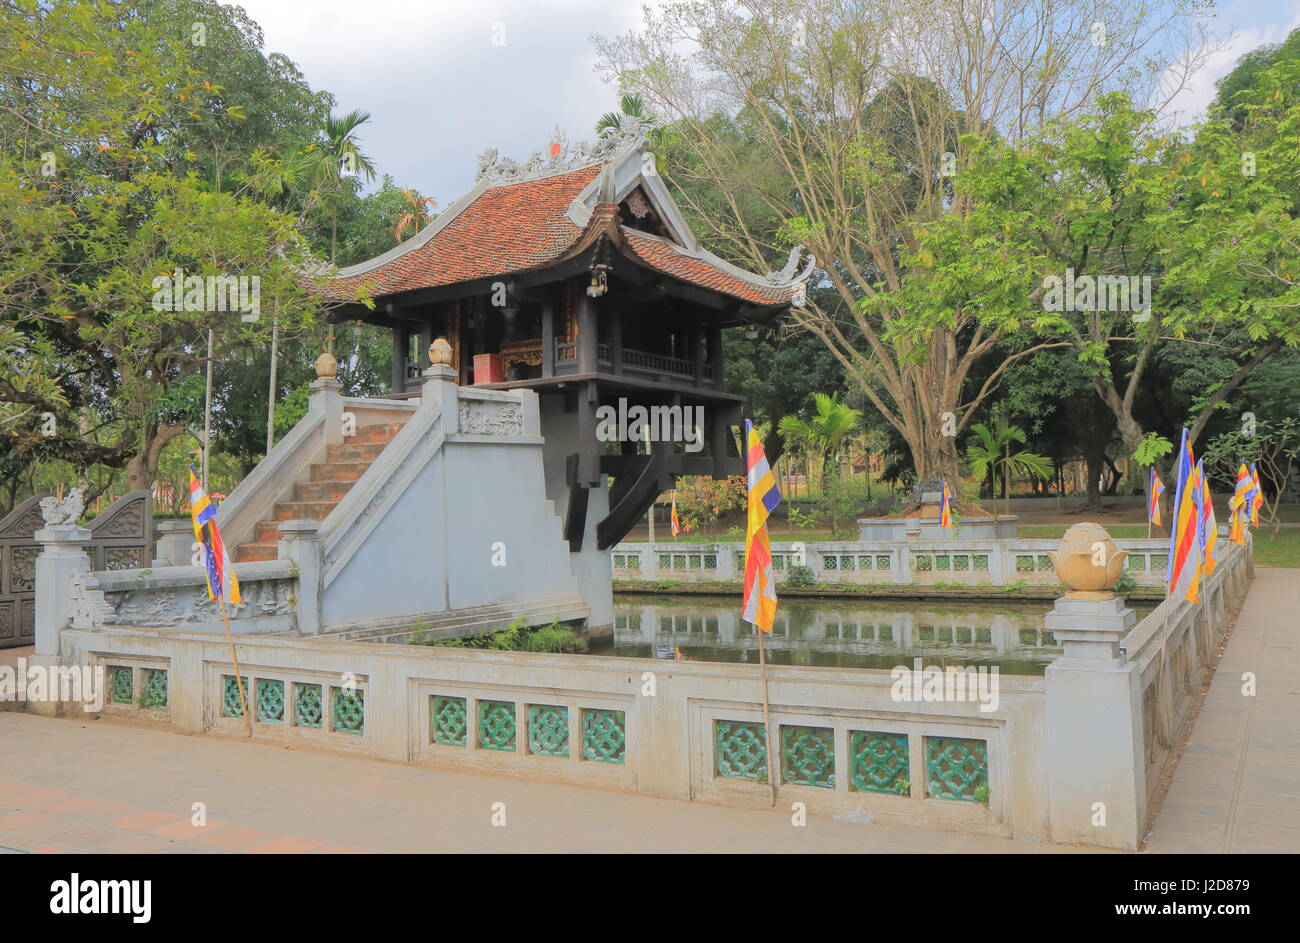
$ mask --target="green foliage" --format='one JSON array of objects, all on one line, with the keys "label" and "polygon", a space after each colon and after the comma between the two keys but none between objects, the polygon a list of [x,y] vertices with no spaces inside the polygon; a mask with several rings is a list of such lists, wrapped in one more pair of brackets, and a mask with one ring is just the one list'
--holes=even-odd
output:
[{"label": "green foliage", "polygon": [[815,584],[815,577],[812,569],[805,565],[795,564],[788,567],[785,582],[789,585],[795,587],[806,587]]},{"label": "green foliage", "polygon": [[1154,432],[1149,432],[1132,454],[1134,461],[1143,466],[1152,466],[1163,456],[1173,451],[1174,445],[1170,440]]},{"label": "green foliage", "polygon": [[991,483],[1000,475],[1007,483],[1013,477],[1017,478],[1034,477],[1047,480],[1053,471],[1050,458],[1023,450],[1012,452],[1010,448],[1012,442],[1024,444],[1027,438],[1024,430],[1009,423],[1003,410],[996,410],[992,429],[982,423],[972,423],[971,429],[975,436],[968,447],[966,454],[973,475],[978,479],[988,478]]},{"label": "green foliage", "polygon": [[433,643],[440,647],[448,647],[548,653],[581,653],[587,650],[587,641],[557,619],[547,626],[525,626],[523,618],[518,618],[506,629],[492,633],[484,633],[457,639],[448,639]]},{"label": "green foliage", "polygon": [[723,479],[714,479],[709,476],[683,476],[677,479],[675,492],[678,506],[679,520],[685,529],[693,530],[703,526],[711,540],[718,521],[731,510],[745,507],[747,496],[745,481],[741,476],[733,476]]}]

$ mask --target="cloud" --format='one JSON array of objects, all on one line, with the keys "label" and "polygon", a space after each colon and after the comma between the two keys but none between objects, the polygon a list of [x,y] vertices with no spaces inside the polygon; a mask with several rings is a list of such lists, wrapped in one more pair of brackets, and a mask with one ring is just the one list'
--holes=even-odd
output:
[{"label": "cloud", "polygon": [[1263,45],[1281,43],[1292,30],[1300,26],[1300,8],[1285,12],[1281,9],[1259,10],[1253,3],[1241,3],[1222,11],[1220,16],[1231,25],[1242,22],[1240,18],[1250,15],[1252,19],[1268,16],[1277,18],[1274,23],[1233,29],[1224,48],[1211,53],[1203,68],[1190,78],[1186,87],[1171,99],[1166,112],[1175,125],[1184,126],[1202,120],[1217,94],[1216,83],[1231,71],[1242,56]]},{"label": "cloud", "polygon": [[363,147],[381,171],[446,205],[472,186],[477,154],[489,146],[519,160],[544,149],[557,123],[573,140],[594,138],[593,125],[600,115],[616,106],[617,92],[595,75],[591,33],[622,33],[640,22],[639,0],[435,0],[314,0],[310,4],[268,0],[238,0],[265,32],[266,50],[280,52],[294,60],[314,89],[333,92],[343,113],[357,107],[373,114],[361,134]]}]

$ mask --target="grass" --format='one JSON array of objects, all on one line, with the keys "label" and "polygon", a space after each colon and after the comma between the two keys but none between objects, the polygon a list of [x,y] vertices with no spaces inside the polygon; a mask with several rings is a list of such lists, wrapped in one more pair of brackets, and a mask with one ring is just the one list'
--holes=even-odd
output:
[{"label": "grass", "polygon": [[[1253,541],[1255,562],[1261,566],[1289,568],[1300,568],[1300,528],[1283,528],[1276,532],[1266,526],[1254,532]],[[1059,539],[1067,529],[1065,525],[1042,525],[1038,526],[1023,526],[1018,529],[1018,537]],[[1107,532],[1114,538],[1140,538],[1146,536],[1146,525],[1106,525]],[[1155,535],[1166,539],[1168,535]],[[1220,536],[1220,541],[1227,539]]]},{"label": "grass", "polygon": [[[1059,525],[1043,525],[1021,526],[1017,527],[1017,536],[1021,538],[1048,539],[1060,539],[1070,525],[1061,524]],[[1147,534],[1147,528],[1145,524],[1108,524],[1103,525],[1108,533],[1114,538],[1126,539],[1131,538],[1145,538]],[[1154,533],[1152,537],[1163,537],[1167,539],[1167,535]]]}]

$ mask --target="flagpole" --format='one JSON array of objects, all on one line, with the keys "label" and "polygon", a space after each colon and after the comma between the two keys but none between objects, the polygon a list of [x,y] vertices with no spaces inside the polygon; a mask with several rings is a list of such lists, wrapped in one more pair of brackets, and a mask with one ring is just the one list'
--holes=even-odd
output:
[{"label": "flagpole", "polygon": [[764,637],[766,633],[761,627],[754,625],[758,634],[760,661],[760,674],[761,694],[765,740],[765,748],[768,759],[768,776],[771,793],[771,805],[775,807],[777,800],[776,771],[776,763],[773,758],[768,689],[767,666],[765,654]]},{"label": "flagpole", "polygon": [[233,668],[240,696],[241,708],[246,727],[248,738],[252,737],[252,727],[241,677],[227,611],[223,594],[219,593],[217,597],[220,604],[221,609],[232,660]]}]

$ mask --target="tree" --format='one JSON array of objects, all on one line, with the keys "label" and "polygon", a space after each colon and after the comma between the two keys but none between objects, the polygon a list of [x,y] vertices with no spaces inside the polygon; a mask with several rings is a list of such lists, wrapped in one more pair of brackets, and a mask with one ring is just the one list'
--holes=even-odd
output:
[{"label": "tree", "polygon": [[1267,483],[1273,490],[1272,500],[1268,500],[1268,490],[1264,490],[1264,521],[1273,523],[1275,532],[1280,529],[1281,521],[1278,515],[1278,506],[1300,454],[1300,422],[1291,416],[1276,422],[1266,421],[1258,422],[1253,429],[1235,431],[1218,436],[1208,442],[1203,458],[1207,466],[1218,472],[1220,480],[1230,484],[1235,482],[1239,466],[1243,463],[1256,466],[1263,484]]},{"label": "tree", "polygon": [[[673,133],[696,158],[685,170],[714,193],[720,217],[712,230],[735,259],[761,270],[779,256],[778,244],[808,246],[840,304],[828,309],[814,303],[794,315],[832,351],[856,386],[903,437],[921,478],[957,475],[955,436],[997,386],[1009,364],[1038,348],[1021,346],[975,390],[967,387],[973,366],[1030,317],[1033,300],[1022,288],[1030,273],[1002,265],[981,272],[961,305],[937,311],[905,291],[913,275],[930,267],[917,241],[919,227],[948,213],[962,216],[976,205],[970,194],[955,192],[947,174],[963,160],[961,137],[1023,139],[1052,117],[1077,113],[1106,88],[1125,87],[1149,91],[1156,73],[1182,39],[1184,52],[1203,45],[1185,34],[1196,12],[1176,2],[1146,2],[1108,11],[1107,43],[1099,46],[1079,25],[1096,13],[1093,4],[986,0],[977,9],[929,0],[854,3],[796,0],[674,0],[647,15],[642,30],[596,42],[602,68],[672,121]],[[752,227],[745,206],[757,202],[780,222],[776,241]],[[1199,59],[1190,52],[1179,64],[1191,69]]]},{"label": "tree", "polygon": [[414,190],[402,187],[399,192],[409,205],[409,209],[405,211],[389,229],[396,243],[400,244],[404,239],[408,230],[413,234],[418,234],[422,227],[427,225],[433,218],[430,211],[437,207],[437,201],[431,198],[421,196]]},{"label": "tree", "polygon": [[779,423],[783,437],[808,444],[819,455],[824,489],[831,486],[831,479],[839,476],[831,472],[830,465],[838,465],[838,454],[843,440],[853,429],[860,417],[860,411],[839,402],[837,394],[814,393],[814,399],[816,414],[807,422],[793,415],[784,416]]},{"label": "tree", "polygon": [[747,492],[744,477],[736,476],[716,480],[709,476],[682,476],[676,481],[675,492],[681,521],[688,529],[697,528],[702,522],[711,540],[714,535],[717,521],[730,510],[745,506]]},{"label": "tree", "polygon": [[1023,450],[1011,452],[1011,443],[1025,444],[1026,436],[1024,430],[1009,423],[1003,410],[996,410],[992,429],[982,423],[973,423],[970,428],[975,434],[968,447],[966,455],[973,475],[979,479],[987,477],[994,481],[1001,473],[1004,501],[1009,500],[1009,484],[1011,477],[1025,477],[1050,478],[1052,468],[1049,458]]},{"label": "tree", "polygon": [[861,417],[860,411],[838,401],[838,394],[815,393],[814,398],[816,415],[806,422],[793,415],[783,417],[780,423],[781,433],[786,438],[804,445],[819,456],[822,482],[821,515],[831,522],[833,537],[838,537],[840,523],[861,503],[854,481],[844,481],[839,462],[841,447],[855,428]]},{"label": "tree", "polygon": [[811,408],[815,390],[842,389],[845,382],[843,371],[828,350],[814,337],[805,331],[754,331],[755,336],[749,337],[745,327],[726,330],[722,346],[728,354],[725,361],[725,384],[728,391],[745,396],[749,416],[758,425],[765,427],[764,451],[774,468],[785,452],[786,443],[778,425],[782,417]]},{"label": "tree", "polygon": [[[222,155],[217,164],[203,164],[215,114],[231,125],[245,120],[242,107],[222,100],[234,92],[197,66],[222,62],[189,41],[196,11],[211,28],[229,12],[214,3],[163,2],[0,6],[0,227],[0,311],[10,330],[0,341],[0,397],[5,413],[28,407],[52,415],[57,435],[48,438],[28,418],[0,427],[1,452],[125,469],[128,488],[149,488],[163,449],[193,421],[193,381],[205,364],[204,338],[210,329],[217,333],[217,359],[244,344],[262,344],[273,319],[292,329],[314,315],[318,306],[297,283],[310,260],[293,218],[261,203],[250,178],[239,179],[228,169],[245,164]],[[199,284],[208,277],[247,278],[245,302],[257,284],[258,311],[217,310]],[[170,281],[182,269],[180,311]],[[247,154],[247,166],[265,166],[268,156]],[[51,381],[43,389],[30,378],[37,373]],[[220,165],[220,183],[206,172]]]},{"label": "tree", "polygon": [[356,132],[359,127],[370,120],[369,112],[354,110],[344,115],[329,115],[319,130],[318,138],[306,147],[296,158],[304,177],[331,222],[330,262],[337,260],[338,213],[345,191],[351,190],[359,174],[368,181],[374,179],[376,173],[373,161],[361,152]]}]

